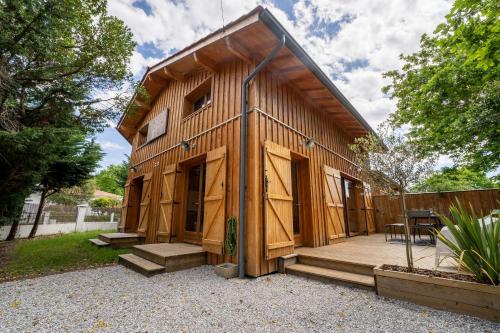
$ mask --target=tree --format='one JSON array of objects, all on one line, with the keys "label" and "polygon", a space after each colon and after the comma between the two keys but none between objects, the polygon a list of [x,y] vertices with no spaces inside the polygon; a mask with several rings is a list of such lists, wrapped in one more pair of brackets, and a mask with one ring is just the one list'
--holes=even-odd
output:
[{"label": "tree", "polygon": [[434,172],[427,178],[415,184],[412,188],[412,192],[438,192],[447,191],[468,190],[492,188],[499,188],[500,184],[498,181],[488,178],[484,172],[476,171],[472,169],[464,167],[446,167],[438,171]]},{"label": "tree", "polygon": [[59,148],[57,157],[52,158],[47,171],[42,178],[37,187],[41,194],[40,202],[32,229],[28,237],[31,238],[35,236],[46,198],[60,191],[65,188],[70,188],[76,186],[81,186],[87,180],[92,177],[92,173],[98,165],[99,161],[103,155],[99,145],[91,141],[86,141],[85,136],[81,135],[73,135],[64,141]]},{"label": "tree", "polygon": [[466,165],[478,170],[487,171],[494,170],[499,166],[500,156],[500,131],[498,125],[500,121],[500,26],[498,1],[490,0],[456,0],[450,12],[446,17],[446,23],[440,24],[432,35],[422,35],[419,52],[401,57],[404,62],[402,71],[390,71],[383,75],[393,81],[383,90],[397,100],[397,111],[390,117],[394,125],[399,126],[406,124],[412,125],[409,134],[422,150],[446,154],[450,154],[458,164]]},{"label": "tree", "polygon": [[106,168],[100,171],[95,177],[95,181],[97,186],[100,190],[112,193],[123,196],[124,188],[126,182],[128,177],[129,165],[129,160],[128,155],[126,160],[119,164],[114,165],[110,165]]},{"label": "tree", "polygon": [[18,218],[25,198],[42,179],[49,168],[49,162],[46,157],[57,153],[57,147],[68,134],[68,129],[77,130],[87,135],[91,135],[107,126],[107,121],[117,117],[127,101],[127,84],[132,78],[127,66],[135,45],[130,31],[121,21],[107,13],[107,4],[105,0],[2,0],[0,4],[0,148],[0,183],[2,190],[0,194],[0,224],[12,224],[13,229],[17,228]]},{"label": "tree", "polygon": [[404,223],[407,264],[410,271],[413,271],[413,261],[410,235],[408,219],[406,213],[406,206],[405,195],[411,185],[419,181],[430,172],[435,161],[435,157],[431,156],[427,157],[421,154],[417,146],[400,133],[387,125],[379,126],[378,136],[370,134],[365,137],[356,138],[354,144],[350,145],[350,149],[355,153],[355,159],[358,166],[361,177],[378,188],[386,192],[398,195]]},{"label": "tree", "polygon": [[97,198],[91,201],[90,201],[89,205],[94,209],[113,208],[118,208],[121,202],[116,199],[112,198],[105,197],[103,198]]},{"label": "tree", "polygon": [[85,181],[82,185],[76,186],[69,188],[62,188],[59,192],[55,193],[48,198],[50,202],[63,205],[67,205],[74,206],[86,202],[91,199],[94,194],[96,187],[95,181],[93,178]]}]

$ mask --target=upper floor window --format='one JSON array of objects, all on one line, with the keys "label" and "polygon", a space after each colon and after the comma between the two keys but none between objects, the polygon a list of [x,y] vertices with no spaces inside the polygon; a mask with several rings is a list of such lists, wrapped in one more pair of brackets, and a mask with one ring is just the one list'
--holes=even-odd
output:
[{"label": "upper floor window", "polygon": [[149,124],[147,124],[138,130],[138,146],[140,146],[144,145],[147,141]]},{"label": "upper floor window", "polygon": [[183,117],[186,117],[205,108],[211,104],[211,96],[212,92],[211,85],[211,79],[208,79],[197,87],[187,95],[185,96]]},{"label": "upper floor window", "polygon": [[169,109],[167,108],[159,114],[150,120],[149,122],[139,129],[138,134],[138,147],[142,146],[148,143],[162,135],[166,133],[168,124]]}]

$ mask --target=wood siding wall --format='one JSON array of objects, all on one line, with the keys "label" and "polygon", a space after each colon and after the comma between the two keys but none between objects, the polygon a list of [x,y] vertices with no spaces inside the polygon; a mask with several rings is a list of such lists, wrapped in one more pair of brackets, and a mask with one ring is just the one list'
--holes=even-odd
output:
[{"label": "wood siding wall", "polygon": [[[263,238],[263,146],[265,141],[269,140],[287,148],[309,160],[309,167],[311,195],[311,219],[304,222],[305,228],[303,245],[308,246],[322,246],[328,243],[325,221],[324,181],[323,166],[327,165],[341,171],[345,175],[355,176],[353,157],[347,145],[353,142],[353,138],[341,129],[326,113],[312,107],[299,91],[282,82],[268,71],[264,71],[250,84],[248,102],[248,157],[246,243],[246,274],[257,277],[277,270],[277,260],[265,260]],[[129,180],[152,172],[150,214],[146,237],[148,243],[157,242],[161,191],[161,176],[167,167],[223,146],[227,147],[226,217],[238,215],[241,102],[241,82],[250,72],[254,66],[238,61],[222,65],[217,73],[202,71],[192,74],[184,81],[171,81],[158,98],[152,109],[138,127],[140,128],[166,108],[170,109],[166,134],[141,147],[137,147],[137,138],[134,139],[131,157],[131,165],[137,165],[137,171],[129,173]],[[184,96],[212,76],[212,101],[209,107],[183,119]],[[180,221],[180,205],[174,205],[172,232],[178,232],[184,221]],[[209,254],[209,264],[216,264],[224,261],[237,262],[237,257]],[[307,150],[301,142],[310,137],[317,142],[314,148]],[[194,148],[186,153],[178,144],[187,138]],[[176,192],[176,203],[181,200]]]},{"label": "wood siding wall", "polygon": [[[257,84],[251,87],[249,105],[258,108],[249,114],[249,154],[247,194],[248,199],[247,216],[247,274],[257,276],[277,271],[277,260],[265,260],[263,232],[264,225],[263,208],[263,146],[265,141],[269,140],[309,158],[312,217],[310,221],[304,221],[305,226],[309,231],[303,245],[315,247],[328,244],[325,217],[324,181],[323,166],[328,165],[348,175],[355,176],[355,166],[352,162],[353,156],[347,145],[353,142],[353,138],[344,132],[326,113],[314,108],[304,99],[299,91],[282,82],[274,75],[268,71],[264,71],[256,78]],[[301,143],[308,137],[313,138],[317,143],[314,148],[308,149]]]},{"label": "wood siding wall", "polygon": [[[494,189],[487,190],[458,191],[452,192],[430,193],[423,193],[407,194],[406,199],[408,210],[424,210],[431,209],[436,212],[443,215],[449,216],[449,209],[451,204],[458,200],[469,210],[471,204],[477,214],[483,213],[483,215],[488,215],[492,209],[500,209],[500,190]],[[384,232],[384,225],[391,223],[398,223],[401,219],[401,210],[399,205],[398,196],[378,195],[373,197],[376,225],[377,232]]]},{"label": "wood siding wall", "polygon": [[[157,139],[141,147],[137,148],[137,136],[134,140],[131,157],[131,165],[138,165],[137,171],[129,173],[129,179],[136,178],[149,172],[153,172],[150,214],[146,238],[146,243],[156,242],[156,235],[158,228],[161,175],[167,166],[207,152],[225,145],[227,149],[227,183],[226,216],[238,216],[238,207],[240,138],[241,90],[242,79],[248,75],[252,67],[242,62],[233,62],[220,67],[220,72],[214,73],[203,71],[192,74],[183,81],[171,81],[161,94],[150,111],[138,127],[140,128],[166,108],[170,109],[167,132]],[[209,77],[212,77],[212,100],[211,105],[204,109],[183,119],[183,110],[184,96],[190,92]],[[235,262],[236,258],[209,255],[209,263],[216,264],[224,261]],[[179,204],[174,206],[173,229],[180,227],[183,223],[179,219]],[[194,138],[188,142],[195,147],[186,153],[179,145],[180,140]],[[175,201],[179,203],[180,198],[176,197]]]}]

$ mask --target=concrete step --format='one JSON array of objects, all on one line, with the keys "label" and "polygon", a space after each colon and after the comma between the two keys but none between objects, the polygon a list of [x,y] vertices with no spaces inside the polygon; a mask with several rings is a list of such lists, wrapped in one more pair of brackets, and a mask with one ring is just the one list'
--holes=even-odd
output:
[{"label": "concrete step", "polygon": [[306,265],[298,263],[300,264],[294,264],[286,267],[286,273],[318,280],[331,283],[340,283],[372,290],[374,290],[375,286],[374,276],[372,276],[331,269],[322,267]]},{"label": "concrete step", "polygon": [[165,271],[165,267],[137,256],[133,254],[123,254],[119,256],[119,263],[127,267],[132,269],[137,272],[149,277],[155,274],[161,273]]},{"label": "concrete step", "polygon": [[318,257],[305,255],[300,254],[297,258],[297,263],[306,265],[319,267],[359,274],[374,276],[373,269],[377,266],[364,263],[360,263],[335,259]]},{"label": "concrete step", "polygon": [[103,247],[111,245],[107,242],[105,242],[99,239],[89,239],[90,242],[99,247]]},{"label": "concrete step", "polygon": [[132,248],[132,253],[139,257],[140,257],[165,267],[165,272],[171,272],[196,267],[206,264],[206,252],[199,246],[182,243],[160,243],[156,244],[137,245]]}]

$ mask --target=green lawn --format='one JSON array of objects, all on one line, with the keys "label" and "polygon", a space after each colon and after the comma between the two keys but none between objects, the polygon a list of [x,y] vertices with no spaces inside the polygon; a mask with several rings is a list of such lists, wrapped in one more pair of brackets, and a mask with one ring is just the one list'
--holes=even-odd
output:
[{"label": "green lawn", "polygon": [[115,250],[107,247],[100,248],[92,244],[87,240],[90,238],[97,238],[98,234],[103,233],[103,231],[93,231],[89,232],[80,232],[30,240],[20,240],[16,242],[15,246],[9,255],[7,262],[4,267],[0,267],[0,281],[33,276],[49,274],[55,272],[65,271],[110,264],[116,262],[118,255],[124,253],[131,252],[127,249],[119,249]]}]

